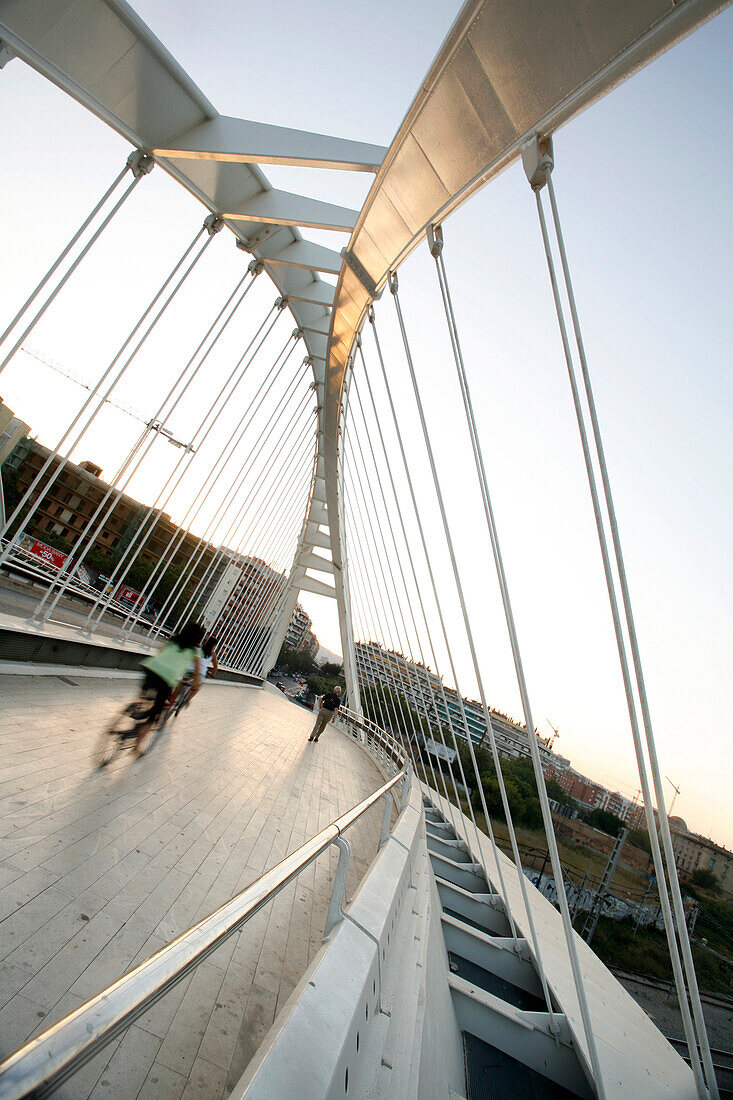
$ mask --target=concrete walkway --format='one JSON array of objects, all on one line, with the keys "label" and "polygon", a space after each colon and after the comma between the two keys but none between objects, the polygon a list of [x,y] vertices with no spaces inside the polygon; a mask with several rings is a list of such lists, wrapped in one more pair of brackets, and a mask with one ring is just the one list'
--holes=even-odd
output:
[{"label": "concrete walkway", "polygon": [[[125,751],[101,774],[91,768],[91,751],[99,730],[132,693],[130,680],[12,675],[0,677],[0,1022],[0,1054],[5,1057],[236,893],[384,781],[366,755],[343,735],[330,727],[316,746],[307,743],[311,714],[268,690],[210,684],[141,761]],[[335,850],[320,859],[218,951],[55,1094],[75,1098],[219,1098],[227,1095],[320,945],[336,858]],[[376,853],[382,810],[378,805],[349,833],[353,852],[348,898]]]}]

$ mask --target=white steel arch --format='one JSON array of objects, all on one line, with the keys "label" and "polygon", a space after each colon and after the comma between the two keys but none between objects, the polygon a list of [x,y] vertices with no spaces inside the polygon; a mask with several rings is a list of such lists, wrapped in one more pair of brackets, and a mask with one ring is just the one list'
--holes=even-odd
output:
[{"label": "white steel arch", "polygon": [[[538,136],[544,137],[725,5],[721,0],[641,0],[622,12],[602,1],[554,0],[535,6],[489,0],[466,3],[389,149],[221,116],[127,5],[117,0],[40,4],[32,0],[0,1],[0,43],[43,73],[157,162],[233,231],[239,246],[262,263],[288,304],[306,344],[319,396],[320,433],[302,531],[268,658],[274,661],[298,591],[305,588],[338,599],[345,666],[353,706],[358,705],[343,539],[340,442],[348,369],[367,310],[390,276],[429,230],[513,160]],[[376,172],[376,179],[361,212],[272,189],[258,167],[259,162]],[[299,226],[351,234],[343,254],[302,239]],[[605,1069],[613,1075],[626,1056],[612,1057],[619,1030],[615,1022],[598,1030]],[[564,966],[549,971],[553,992],[566,1005],[573,995],[563,984]],[[339,276],[335,291],[319,277],[321,272]],[[598,976],[597,983],[612,1011],[612,996]],[[333,583],[312,578],[310,569],[330,575]],[[316,552],[330,549],[330,560]]]},{"label": "white steel arch", "polygon": [[[337,598],[347,681],[353,702],[358,706],[358,687],[352,666],[345,549],[340,523],[338,442],[345,372],[369,304],[428,229],[519,156],[522,145],[538,132],[548,134],[726,5],[724,0],[637,0],[633,7],[560,0],[529,6],[506,0],[469,0],[459,14],[388,150],[374,145],[221,115],[125,0],[52,0],[0,0],[0,41],[4,60],[17,55],[60,87],[154,160],[232,230],[238,246],[258,259],[284,297],[303,336],[312,365],[319,399],[321,472],[314,482],[316,511],[321,513],[316,543],[304,542],[298,553],[301,566],[328,539],[333,586],[293,566],[292,584]],[[258,164],[291,165],[377,173],[361,212],[272,188]],[[351,236],[343,252],[303,239],[298,227],[323,229]],[[339,276],[335,292],[320,274]]]}]

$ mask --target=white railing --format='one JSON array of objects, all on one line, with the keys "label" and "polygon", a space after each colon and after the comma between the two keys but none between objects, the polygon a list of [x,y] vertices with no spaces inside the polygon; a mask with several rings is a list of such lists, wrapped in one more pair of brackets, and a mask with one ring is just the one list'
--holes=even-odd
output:
[{"label": "white railing", "polygon": [[338,725],[362,743],[392,777],[375,792],[327,826],[224,905],[179,936],[174,941],[25,1046],[0,1065],[0,1100],[20,1100],[25,1096],[43,1097],[54,1091],[241,928],[276,895],[334,843],[340,852],[323,938],[344,918],[343,902],[350,851],[345,832],[382,798],[386,801],[380,841],[380,849],[389,837],[391,814],[397,785],[402,783],[400,811],[407,805],[412,772],[398,743],[376,725],[346,710]]}]

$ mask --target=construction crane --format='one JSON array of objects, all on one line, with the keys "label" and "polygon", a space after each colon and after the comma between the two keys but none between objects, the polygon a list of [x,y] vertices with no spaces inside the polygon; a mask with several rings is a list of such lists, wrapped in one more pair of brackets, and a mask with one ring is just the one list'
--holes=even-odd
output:
[{"label": "construction crane", "polygon": [[670,777],[666,776],[667,781],[669,782],[675,792],[668,810],[667,815],[669,817],[671,817],[675,801],[680,792],[680,787],[674,784]]},{"label": "construction crane", "polygon": [[547,718],[546,720],[547,724],[549,725],[553,732],[551,737],[546,742],[548,749],[552,749],[555,741],[559,735],[559,730]]}]

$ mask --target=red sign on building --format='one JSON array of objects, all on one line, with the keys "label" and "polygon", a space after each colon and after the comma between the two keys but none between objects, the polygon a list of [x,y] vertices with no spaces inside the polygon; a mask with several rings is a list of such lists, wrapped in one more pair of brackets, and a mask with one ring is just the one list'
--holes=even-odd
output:
[{"label": "red sign on building", "polygon": [[58,569],[62,567],[67,559],[67,555],[60,551],[40,541],[34,540],[30,548],[30,553]]},{"label": "red sign on building", "polygon": [[144,603],[145,599],[140,593],[128,586],[124,585],[120,585],[115,596],[119,600],[124,601],[133,605]]}]

